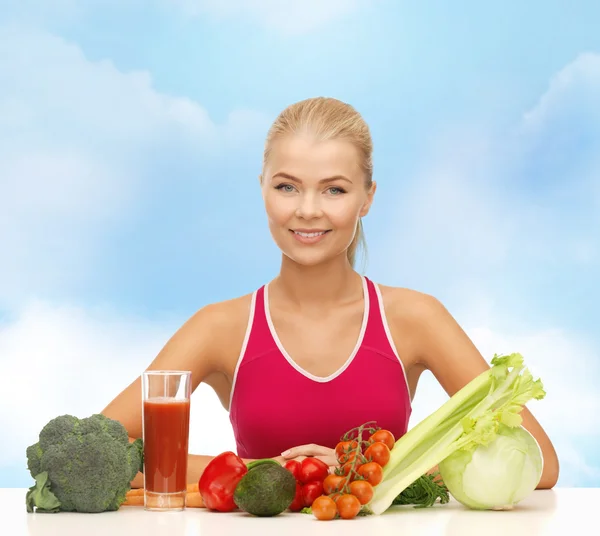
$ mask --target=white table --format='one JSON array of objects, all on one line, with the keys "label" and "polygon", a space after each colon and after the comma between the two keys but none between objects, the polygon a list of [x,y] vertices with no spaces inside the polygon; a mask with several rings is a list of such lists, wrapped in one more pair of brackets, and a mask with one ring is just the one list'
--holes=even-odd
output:
[{"label": "white table", "polygon": [[252,536],[260,534],[283,536],[381,535],[404,536],[408,535],[429,536],[525,536],[552,535],[569,536],[578,524],[583,533],[593,534],[598,527],[595,517],[600,499],[600,488],[557,488],[553,490],[536,491],[512,511],[470,511],[455,501],[425,509],[415,509],[411,506],[393,507],[381,516],[368,516],[347,520],[318,521],[311,515],[287,512],[273,518],[256,518],[240,512],[222,514],[202,509],[188,509],[182,512],[147,512],[141,507],[122,507],[119,511],[97,514],[58,513],[54,514],[27,514],[25,503],[26,489],[0,488],[0,533],[9,536],[33,535],[38,536],[121,536],[152,536],[157,535],[180,536]]}]

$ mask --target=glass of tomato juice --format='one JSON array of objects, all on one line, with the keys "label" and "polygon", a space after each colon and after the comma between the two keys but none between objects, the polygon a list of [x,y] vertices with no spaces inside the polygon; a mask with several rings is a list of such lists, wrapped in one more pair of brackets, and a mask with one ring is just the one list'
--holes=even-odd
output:
[{"label": "glass of tomato juice", "polygon": [[142,411],[144,455],[144,505],[146,510],[167,511],[184,509],[187,484],[188,451],[191,389],[191,371],[150,370],[143,373]]}]

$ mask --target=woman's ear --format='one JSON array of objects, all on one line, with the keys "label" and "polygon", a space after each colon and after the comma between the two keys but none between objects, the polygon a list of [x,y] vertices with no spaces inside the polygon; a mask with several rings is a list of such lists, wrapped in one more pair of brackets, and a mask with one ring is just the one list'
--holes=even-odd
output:
[{"label": "woman's ear", "polygon": [[376,181],[373,181],[367,195],[367,199],[365,203],[364,203],[360,213],[360,217],[363,217],[367,215],[373,202],[373,200],[377,186],[375,182]]},{"label": "woman's ear", "polygon": [[263,178],[262,174],[259,174],[258,179],[259,177],[259,183],[262,187],[263,180]]}]

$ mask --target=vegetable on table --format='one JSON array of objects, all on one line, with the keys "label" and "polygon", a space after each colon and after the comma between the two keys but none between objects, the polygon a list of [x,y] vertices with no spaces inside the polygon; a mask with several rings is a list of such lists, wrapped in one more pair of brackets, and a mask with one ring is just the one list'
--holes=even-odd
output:
[{"label": "vegetable on table", "polygon": [[[185,499],[185,506],[188,508],[205,508],[204,504],[198,488],[198,483],[189,483],[187,487]],[[136,488],[127,492],[125,501],[121,506],[144,506],[144,488]]]},{"label": "vegetable on table", "polygon": [[470,449],[459,449],[439,463],[439,471],[453,497],[466,506],[472,509],[508,510],[525,498],[535,489],[541,478],[543,467],[543,459],[541,449],[533,436],[521,426],[512,428],[500,423],[497,433],[497,437],[491,444]]},{"label": "vegetable on table", "polygon": [[54,513],[63,511],[93,513],[117,510],[125,500],[131,481],[143,467],[143,448],[141,438],[130,443],[127,431],[121,423],[100,414],[81,419],[71,415],[63,415],[50,420],[39,433],[39,441],[26,449],[27,463],[30,474],[37,481],[26,493],[26,507],[28,512],[39,512]]},{"label": "vegetable on table", "polygon": [[440,477],[439,471],[435,471],[437,472],[424,474],[418,479],[402,491],[394,500],[392,505],[414,505],[414,508],[425,508],[433,506],[439,498],[440,505],[449,503],[449,491],[443,480]]},{"label": "vegetable on table", "polygon": [[306,507],[310,507],[316,498],[322,495],[323,491],[323,483],[329,473],[329,469],[328,465],[318,458],[312,457],[306,457],[302,461],[294,460],[287,461],[284,466],[289,471],[290,471],[296,480],[296,491],[294,499],[288,508],[294,512],[300,511]]},{"label": "vegetable on table", "polygon": [[[522,355],[516,353],[505,356],[495,355],[491,362],[491,368],[479,375],[460,390],[438,409],[395,442],[388,464],[383,469],[383,479],[375,488],[373,498],[367,506],[372,514],[380,514],[387,510],[402,491],[422,475],[437,465],[444,467],[446,476],[450,476],[453,469],[460,465],[458,457],[471,455],[473,460],[477,460],[499,438],[505,435],[505,427],[518,428],[522,421],[520,413],[524,405],[532,399],[541,400],[545,395],[541,380],[534,380],[529,370],[525,368]],[[531,483],[537,479],[533,488],[538,485],[540,473],[522,475],[523,464],[515,464],[515,457],[505,455],[509,452],[499,443],[487,453],[497,452],[496,467],[503,466],[504,470],[515,478],[524,478],[528,481],[524,488],[531,488]],[[491,508],[504,505],[495,503],[497,498],[487,501],[491,496],[485,484],[471,486],[467,494],[460,494],[461,483],[454,488],[462,499],[471,504],[485,504]],[[467,473],[470,465],[466,464],[461,485],[473,482]],[[442,462],[457,452],[455,456],[445,466]],[[478,470],[481,480],[485,480],[485,471]],[[451,476],[452,486],[460,480]],[[537,453],[531,465],[536,466]],[[488,454],[488,459],[495,456]]]},{"label": "vegetable on table", "polygon": [[294,499],[296,488],[296,481],[293,475],[273,459],[273,463],[260,464],[249,469],[236,486],[234,494],[234,502],[241,510],[253,515],[263,517],[269,517],[278,515],[287,509]]},{"label": "vegetable on table", "polygon": [[366,513],[365,507],[372,499],[375,487],[382,481],[383,467],[388,463],[390,456],[389,444],[393,444],[395,439],[392,433],[372,426],[372,422],[368,422],[349,431],[341,438],[335,449],[336,457],[339,464],[334,473],[326,476],[322,484],[322,490],[323,494],[313,499],[311,505],[301,510],[306,513],[313,513],[318,520],[330,520],[338,517],[344,519],[352,519],[358,515]]},{"label": "vegetable on table", "polygon": [[327,495],[322,495],[315,500],[312,505],[311,510],[315,517],[320,520],[331,520],[335,518],[337,514],[337,506],[333,499]]},{"label": "vegetable on table", "polygon": [[208,509],[223,512],[231,512],[237,508],[234,499],[234,494],[238,484],[251,468],[264,464],[279,464],[275,460],[267,459],[253,461],[246,465],[241,457],[230,451],[226,451],[213,458],[205,468],[199,480],[198,486],[203,502]]}]

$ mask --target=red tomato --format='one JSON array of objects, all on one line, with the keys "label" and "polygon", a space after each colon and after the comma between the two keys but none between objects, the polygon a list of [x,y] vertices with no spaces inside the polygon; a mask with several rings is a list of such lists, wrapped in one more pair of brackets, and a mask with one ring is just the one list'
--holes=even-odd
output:
[{"label": "red tomato", "polygon": [[374,462],[368,462],[360,467],[358,471],[359,475],[366,479],[372,486],[376,486],[382,481],[383,477],[383,473],[382,468],[378,463]]},{"label": "red tomato", "polygon": [[351,483],[349,487],[351,494],[357,497],[361,505],[367,504],[372,498],[374,494],[374,488],[368,481],[364,480],[356,480]]},{"label": "red tomato", "polygon": [[[355,477],[355,474],[359,469],[362,465],[358,459],[354,461],[345,463],[341,468],[343,475],[348,476],[348,481],[352,481]],[[355,473],[350,473],[353,469]]]},{"label": "red tomato", "polygon": [[312,457],[308,457],[301,461],[300,476],[296,479],[305,484],[315,481],[319,481],[322,482],[327,476],[329,473],[329,466],[324,462],[319,459]]},{"label": "red tomato", "polygon": [[381,467],[385,467],[389,461],[391,454],[390,450],[385,443],[381,442],[375,442],[368,447],[365,453],[365,457],[369,460],[378,463]]},{"label": "red tomato", "polygon": [[359,499],[353,495],[349,494],[344,494],[337,500],[336,504],[339,514],[342,519],[351,519],[357,516],[361,509],[361,505]]},{"label": "red tomato", "polygon": [[309,507],[311,506],[315,499],[323,494],[323,485],[322,481],[314,481],[309,483],[302,486],[302,494],[304,506]]},{"label": "red tomato", "polygon": [[290,460],[285,463],[284,467],[289,470],[297,481],[300,480],[301,462],[300,462],[296,460]]},{"label": "red tomato", "polygon": [[288,508],[293,512],[298,512],[304,507],[303,488],[301,484],[297,482],[296,485],[296,493],[294,498],[292,502]]},{"label": "red tomato", "polygon": [[314,501],[312,505],[312,511],[315,517],[320,520],[329,520],[334,519],[337,513],[337,508],[336,504],[330,497],[326,496],[321,496]]},{"label": "red tomato", "polygon": [[358,447],[358,443],[355,439],[351,441],[342,441],[337,444],[335,450],[336,457],[339,463],[343,464],[352,459],[356,455],[351,452]]},{"label": "red tomato", "polygon": [[324,494],[331,494],[341,490],[345,484],[346,480],[344,476],[333,474],[329,474],[323,482]]},{"label": "red tomato", "polygon": [[381,429],[375,432],[370,436],[369,440],[375,442],[381,442],[387,445],[390,450],[394,447],[395,441],[395,437],[390,431]]}]

